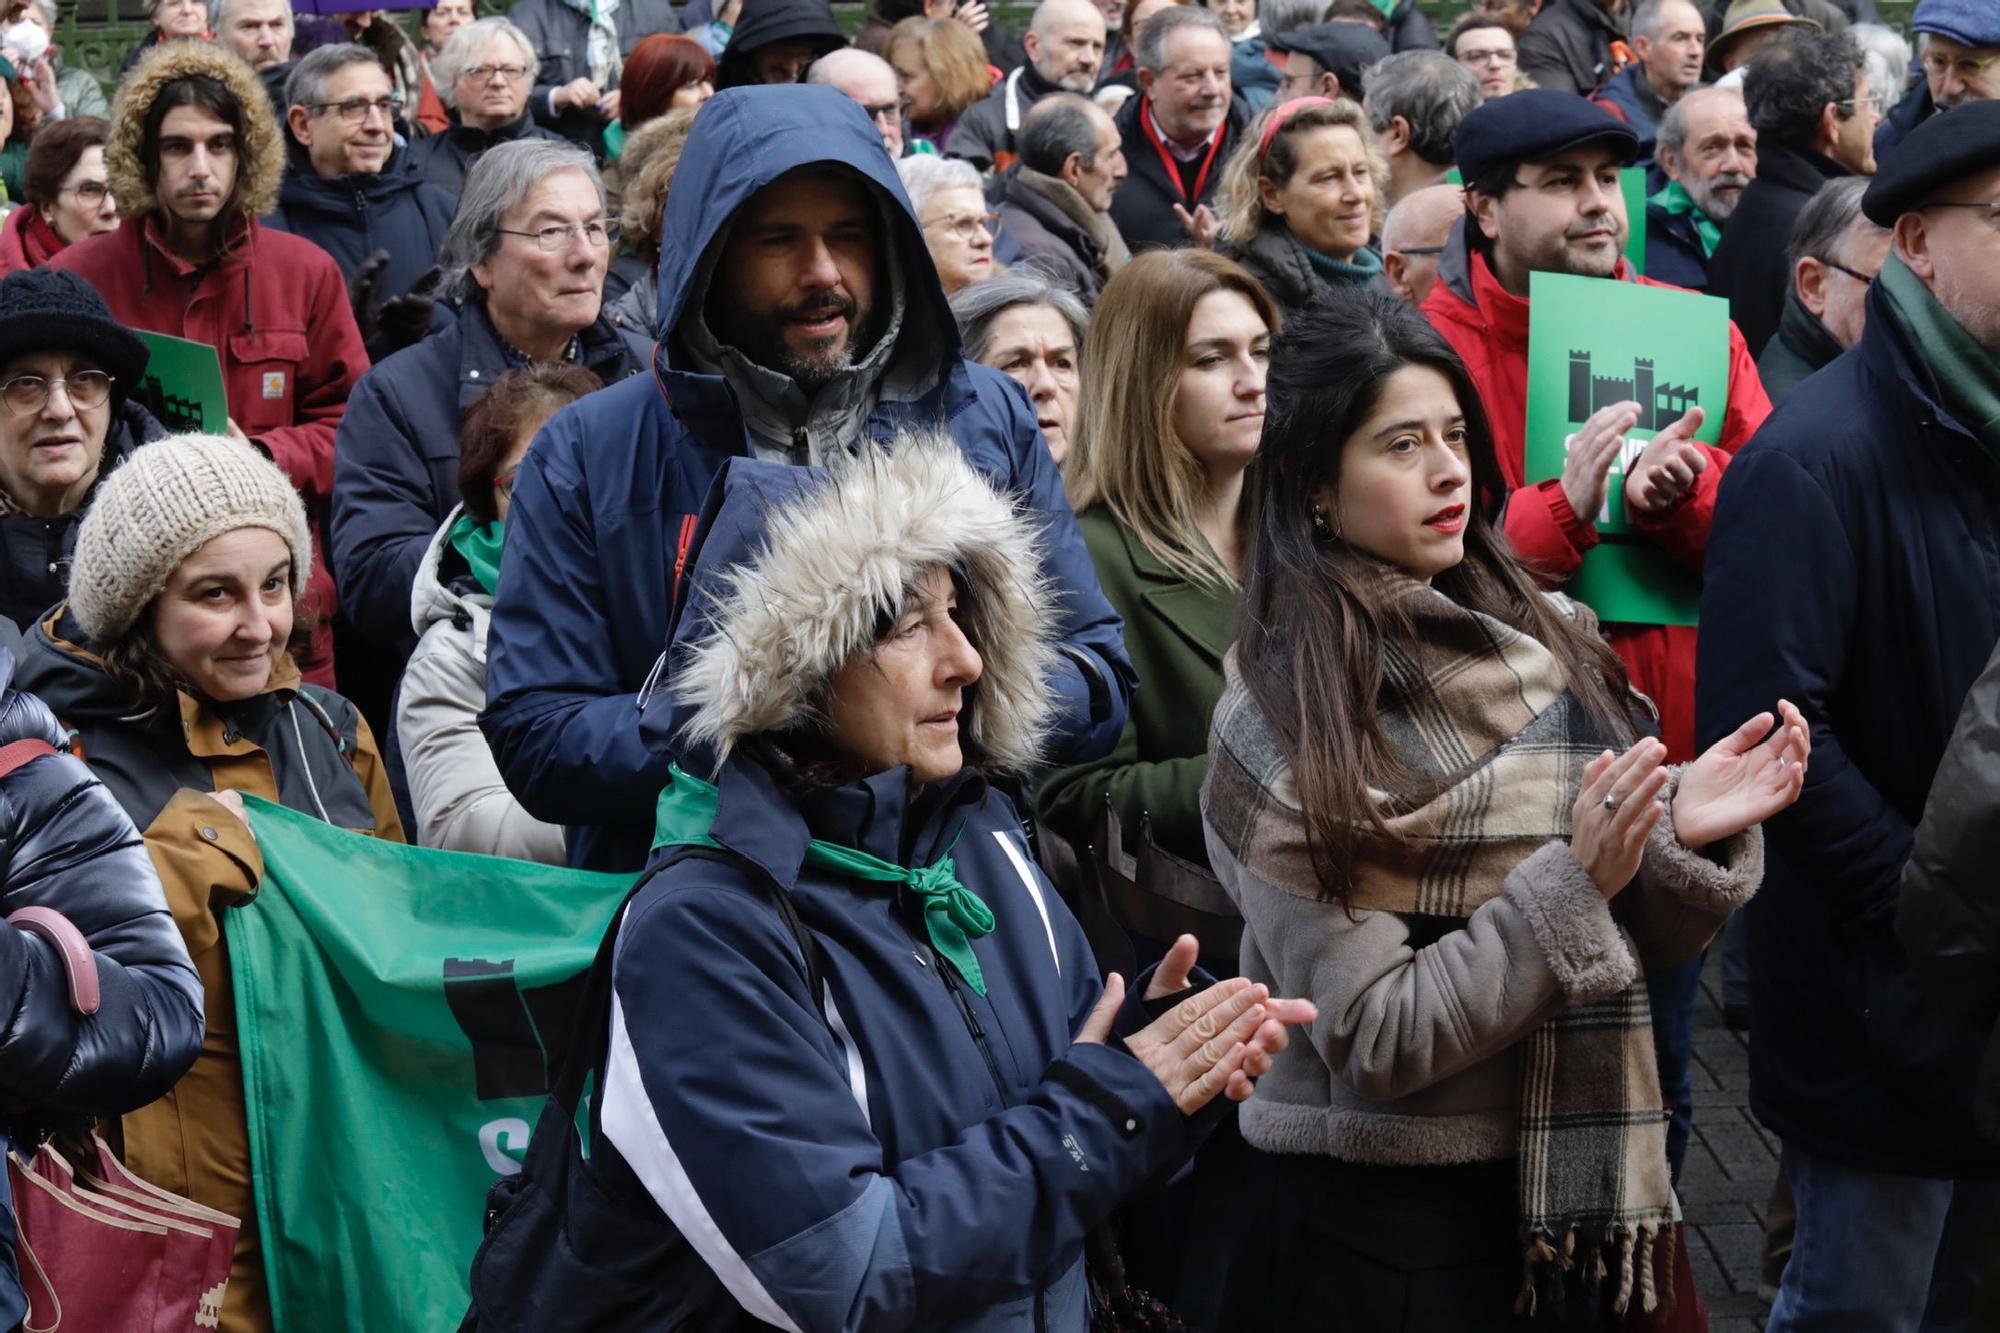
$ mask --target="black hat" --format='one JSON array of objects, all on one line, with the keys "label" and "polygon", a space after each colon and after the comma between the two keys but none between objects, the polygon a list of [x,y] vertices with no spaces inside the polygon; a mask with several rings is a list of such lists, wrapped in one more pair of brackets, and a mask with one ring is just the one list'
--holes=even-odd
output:
[{"label": "black hat", "polygon": [[27,353],[73,349],[85,352],[113,377],[113,400],[121,401],[136,388],[150,356],[147,344],[116,321],[100,294],[85,280],[72,272],[32,267],[0,277],[0,367]]},{"label": "black hat", "polygon": [[1485,102],[1464,117],[1454,139],[1455,159],[1464,182],[1471,187],[1492,169],[1503,164],[1547,161],[1583,144],[1600,141],[1619,154],[1621,162],[1630,165],[1639,155],[1639,137],[1628,124],[1574,93],[1533,89],[1520,91]]},{"label": "black hat", "polygon": [[1869,219],[1884,228],[1893,227],[1899,215],[1922,207],[1942,191],[1966,177],[1990,170],[2000,162],[2000,101],[1981,100],[1933,115],[1912,131],[1879,168],[1863,197],[1862,210]]},{"label": "black hat", "polygon": [[1299,51],[1311,56],[1320,67],[1336,76],[1343,96],[1358,102],[1363,95],[1365,70],[1392,53],[1385,37],[1366,25],[1347,22],[1329,22],[1312,25],[1268,38],[1268,47],[1279,52]]}]

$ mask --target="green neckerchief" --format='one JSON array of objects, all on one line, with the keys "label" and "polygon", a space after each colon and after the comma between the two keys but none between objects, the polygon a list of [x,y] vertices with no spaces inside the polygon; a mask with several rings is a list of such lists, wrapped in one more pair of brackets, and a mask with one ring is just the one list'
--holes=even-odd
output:
[{"label": "green neckerchief", "polygon": [[1351,288],[1364,286],[1383,272],[1382,259],[1366,246],[1355,251],[1351,260],[1343,261],[1321,253],[1309,247],[1302,246],[1314,270],[1333,287],[1340,288]]},{"label": "green neckerchief", "polygon": [[627,136],[622,119],[612,121],[605,125],[602,134],[608,160],[617,160],[621,155]]},{"label": "green neckerchief", "polygon": [[2000,454],[2000,363],[1973,339],[1893,252],[1877,276],[1891,314],[1934,375],[1944,404],[1990,453]]},{"label": "green neckerchief", "polygon": [[482,526],[468,513],[462,512],[447,534],[447,541],[467,562],[474,580],[489,597],[495,594],[504,533],[504,522],[499,520]]},{"label": "green neckerchief", "polygon": [[[950,963],[971,989],[983,997],[987,989],[970,941],[992,932],[996,921],[987,905],[959,881],[949,849],[928,867],[912,870],[840,844],[814,839],[808,843],[804,864],[856,879],[900,886],[918,897],[930,943],[937,954]],[[671,845],[720,846],[708,834],[717,810],[717,788],[675,767],[657,805],[654,848]]]},{"label": "green neckerchief", "polygon": [[1666,187],[1649,198],[1648,202],[1662,207],[1670,216],[1690,216],[1705,258],[1712,258],[1722,236],[1722,228],[1702,210],[1679,182],[1670,180]]}]

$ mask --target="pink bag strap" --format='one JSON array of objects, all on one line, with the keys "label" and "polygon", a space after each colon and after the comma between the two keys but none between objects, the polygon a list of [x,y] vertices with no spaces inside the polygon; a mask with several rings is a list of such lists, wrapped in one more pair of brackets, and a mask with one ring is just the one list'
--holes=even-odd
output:
[{"label": "pink bag strap", "polygon": [[98,1010],[101,998],[99,980],[94,953],[77,927],[59,912],[49,907],[27,906],[8,915],[7,922],[19,929],[42,938],[55,948],[64,967],[72,1009],[84,1016],[94,1015]]},{"label": "pink bag strap", "polygon": [[0,779],[36,758],[60,753],[54,746],[43,740],[30,738],[13,742],[0,747]]}]

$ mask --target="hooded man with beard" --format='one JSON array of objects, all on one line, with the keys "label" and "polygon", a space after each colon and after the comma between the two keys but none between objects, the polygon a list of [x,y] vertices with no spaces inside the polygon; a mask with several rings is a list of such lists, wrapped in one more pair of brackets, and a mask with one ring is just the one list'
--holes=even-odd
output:
[{"label": "hooded man with beard", "polygon": [[1658,168],[1668,181],[1647,203],[1646,274],[1659,281],[1705,292],[1708,286],[1708,262],[1720,242],[1724,226],[1757,172],[1757,134],[1749,122],[1742,95],[1735,89],[1704,88],[1691,91],[1667,109],[1659,127],[1656,148]]}]

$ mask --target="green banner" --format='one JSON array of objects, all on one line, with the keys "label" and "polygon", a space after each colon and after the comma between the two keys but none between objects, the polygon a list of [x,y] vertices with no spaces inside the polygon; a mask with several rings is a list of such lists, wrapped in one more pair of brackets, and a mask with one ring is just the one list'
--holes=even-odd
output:
[{"label": "green banner", "polygon": [[1700,577],[1635,531],[1626,514],[1623,494],[1626,472],[1655,433],[1697,405],[1705,410],[1697,440],[1718,443],[1729,390],[1729,318],[1726,300],[1634,283],[1538,272],[1531,274],[1525,465],[1529,483],[1560,477],[1573,434],[1596,410],[1620,401],[1637,401],[1640,420],[1611,466],[1606,506],[1595,518],[1600,544],[1589,552],[1567,591],[1593,608],[1602,620],[1633,623],[1695,625],[1700,595]]},{"label": "green banner", "polygon": [[[1645,265],[1647,216],[1646,211],[1646,171],[1638,167],[1621,168],[1620,184],[1627,214],[1628,234],[1624,255],[1634,272],[1643,274]],[[1455,166],[1448,170],[1442,183],[1457,186],[1464,186],[1461,170]]]},{"label": "green banner", "polygon": [[257,1206],[278,1333],[455,1329],[468,1304],[468,1267],[481,1236],[485,1193],[494,1180],[517,1170],[547,1085],[550,1049],[568,1033],[584,973],[634,878],[405,846],[349,832],[245,795],[267,872],[255,900],[225,916],[238,1022]]},{"label": "green banner", "polygon": [[225,386],[216,349],[208,344],[144,330],[133,330],[148,346],[150,359],[132,396],[171,432],[227,433],[228,410]]}]

